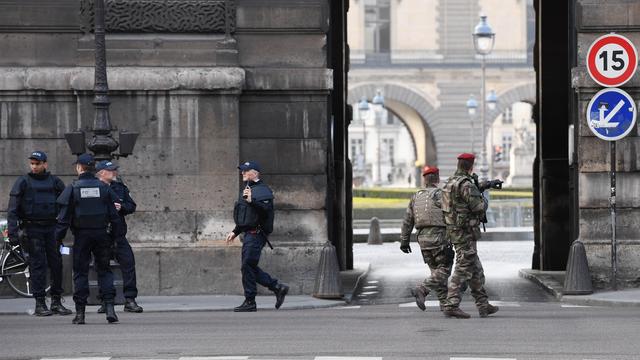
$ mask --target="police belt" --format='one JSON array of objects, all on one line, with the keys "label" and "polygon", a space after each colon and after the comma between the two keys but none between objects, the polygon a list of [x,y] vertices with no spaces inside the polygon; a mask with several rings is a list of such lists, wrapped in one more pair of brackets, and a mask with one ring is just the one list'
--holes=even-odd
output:
[{"label": "police belt", "polygon": [[[254,229],[247,230],[246,229],[245,234],[251,234],[253,235],[264,234],[262,230],[258,228]],[[272,245],[268,239],[266,235],[265,236],[265,240],[267,244],[272,250],[274,249]]]},{"label": "police belt", "polygon": [[24,226],[52,226],[57,224],[56,220],[22,220],[21,223]]}]

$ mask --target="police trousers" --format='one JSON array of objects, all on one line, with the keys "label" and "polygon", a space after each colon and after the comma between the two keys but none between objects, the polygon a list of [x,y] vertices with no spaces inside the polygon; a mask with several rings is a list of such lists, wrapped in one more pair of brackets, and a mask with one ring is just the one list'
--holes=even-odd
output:
[{"label": "police trousers", "polygon": [[45,290],[47,286],[47,270],[50,270],[50,282],[51,286],[50,293],[53,296],[59,296],[63,294],[62,282],[63,270],[62,257],[59,249],[59,245],[55,238],[55,225],[48,226],[40,225],[29,225],[25,228],[28,237],[29,249],[27,249],[30,259],[30,273],[33,296],[37,298],[46,296]]},{"label": "police trousers", "polygon": [[[123,285],[123,294],[125,298],[135,299],[138,295],[135,265],[135,258],[131,247],[128,241],[124,235],[116,236],[115,243],[115,247],[113,253],[113,255],[119,264],[122,275]],[[102,298],[101,293],[99,298]]]},{"label": "police trousers", "polygon": [[92,256],[93,255],[95,266],[98,276],[98,283],[103,301],[107,303],[113,302],[116,291],[115,291],[113,274],[110,267],[111,251],[111,246],[112,242],[111,238],[105,229],[76,229],[74,232],[75,238],[73,249],[73,269],[74,289],[73,300],[78,305],[86,305],[89,294],[89,289],[88,274]]},{"label": "police trousers", "polygon": [[257,283],[270,289],[269,290],[274,291],[279,281],[272,277],[258,266],[262,250],[266,243],[266,238],[264,234],[260,233],[255,234],[245,233],[243,241],[242,252],[242,264],[241,268],[242,274],[242,280],[245,298],[253,300],[257,293]]}]

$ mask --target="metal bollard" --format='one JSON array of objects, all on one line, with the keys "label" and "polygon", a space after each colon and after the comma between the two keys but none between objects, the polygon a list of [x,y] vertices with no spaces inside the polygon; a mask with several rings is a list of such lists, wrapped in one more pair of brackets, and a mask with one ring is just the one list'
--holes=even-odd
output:
[{"label": "metal bollard", "polygon": [[371,219],[370,225],[367,243],[369,245],[382,245],[383,243],[382,237],[381,235],[380,224],[379,220],[376,216]]},{"label": "metal bollard", "polygon": [[570,249],[566,271],[563,293],[565,295],[583,295],[592,294],[593,292],[591,277],[586,256],[586,252],[583,243],[579,240],[574,240]]},{"label": "metal bollard", "polygon": [[339,267],[336,249],[331,243],[327,241],[322,250],[319,263],[317,270],[313,295],[311,296],[322,299],[340,299],[343,297],[341,280],[340,278]]}]

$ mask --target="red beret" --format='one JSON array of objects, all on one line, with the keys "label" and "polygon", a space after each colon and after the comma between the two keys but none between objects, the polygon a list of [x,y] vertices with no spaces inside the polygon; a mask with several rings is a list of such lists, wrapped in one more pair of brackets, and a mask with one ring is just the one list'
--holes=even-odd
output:
[{"label": "red beret", "polygon": [[436,167],[425,166],[422,171],[422,175],[424,176],[430,174],[435,174],[439,173],[439,169]]},{"label": "red beret", "polygon": [[462,153],[456,158],[459,160],[475,160],[475,155],[470,153]]}]

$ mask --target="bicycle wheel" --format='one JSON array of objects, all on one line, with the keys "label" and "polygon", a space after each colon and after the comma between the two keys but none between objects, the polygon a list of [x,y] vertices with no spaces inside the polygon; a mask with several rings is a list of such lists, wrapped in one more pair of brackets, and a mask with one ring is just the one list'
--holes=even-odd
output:
[{"label": "bicycle wheel", "polygon": [[33,297],[32,293],[29,266],[26,263],[24,258],[20,252],[15,250],[10,250],[2,260],[1,268],[2,274],[11,288],[19,295],[25,297]]}]

